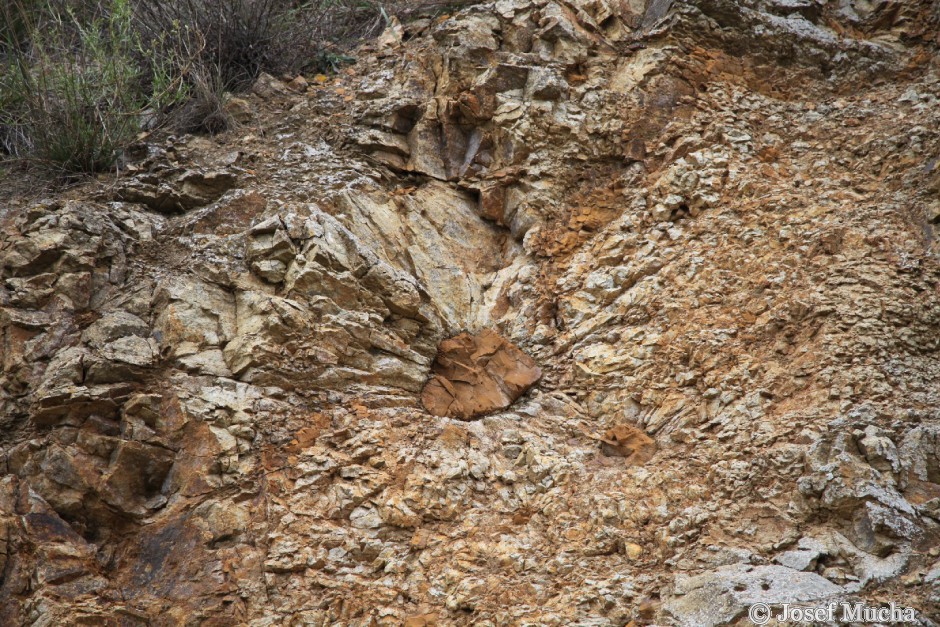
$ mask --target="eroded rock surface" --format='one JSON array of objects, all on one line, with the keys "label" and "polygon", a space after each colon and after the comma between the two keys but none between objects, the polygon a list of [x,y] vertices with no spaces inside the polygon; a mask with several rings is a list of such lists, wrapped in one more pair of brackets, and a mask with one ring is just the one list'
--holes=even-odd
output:
[{"label": "eroded rock surface", "polygon": [[511,343],[491,329],[486,329],[475,335],[464,333],[441,342],[431,370],[432,376],[422,390],[421,399],[423,406],[433,415],[469,420],[492,412],[506,409],[541,378],[541,371],[532,359]]},{"label": "eroded rock surface", "polygon": [[682,627],[712,627],[729,624],[738,619],[746,617],[748,608],[756,603],[763,603],[771,606],[803,604],[807,606],[824,606],[826,601],[840,593],[840,588],[817,574],[797,571],[780,566],[752,566],[736,564],[731,566],[724,566],[714,571],[693,577],[677,579],[674,598],[665,606],[667,611]]},{"label": "eroded rock surface", "polygon": [[[749,602],[891,601],[914,608],[923,626],[940,615],[940,247],[940,15],[936,2],[500,0],[398,25],[356,54],[359,63],[323,80],[264,78],[236,103],[242,128],[212,138],[187,136],[143,148],[116,183],[90,182],[47,199],[16,195],[0,211],[0,624],[449,625],[664,625],[742,622]],[[520,351],[488,386],[492,412],[469,421],[432,414],[420,402],[441,343],[463,332],[479,338],[491,328]],[[513,395],[518,354],[530,355],[542,376],[510,406]],[[461,416],[480,411],[479,398],[459,391]],[[486,352],[460,360],[476,368]]]}]

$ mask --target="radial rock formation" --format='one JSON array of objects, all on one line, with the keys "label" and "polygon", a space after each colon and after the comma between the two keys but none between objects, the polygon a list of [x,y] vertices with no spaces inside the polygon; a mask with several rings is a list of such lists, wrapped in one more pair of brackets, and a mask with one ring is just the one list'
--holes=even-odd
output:
[{"label": "radial rock formation", "polygon": [[52,191],[11,190],[0,207],[0,625],[744,625],[752,603],[896,603],[930,626],[940,613],[940,112],[940,10],[938,3],[798,0],[499,0],[407,20],[361,48],[337,75],[284,81],[267,75],[233,103],[242,126],[214,137],[184,135],[152,142],[128,155],[119,176]]}]

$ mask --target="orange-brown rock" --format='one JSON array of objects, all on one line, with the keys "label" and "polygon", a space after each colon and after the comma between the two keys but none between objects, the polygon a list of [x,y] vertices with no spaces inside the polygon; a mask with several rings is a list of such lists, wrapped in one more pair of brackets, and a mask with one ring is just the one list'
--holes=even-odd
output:
[{"label": "orange-brown rock", "polygon": [[507,408],[541,377],[541,372],[534,360],[513,344],[494,331],[487,329],[476,335],[464,333],[441,342],[436,359],[432,367],[432,376],[423,389],[421,399],[425,408],[432,414],[467,420]]},{"label": "orange-brown rock", "polygon": [[647,463],[657,450],[656,442],[643,431],[633,426],[622,424],[611,428],[606,431],[603,438],[601,448],[603,453],[608,456],[617,456],[624,457],[626,464],[630,465]]}]

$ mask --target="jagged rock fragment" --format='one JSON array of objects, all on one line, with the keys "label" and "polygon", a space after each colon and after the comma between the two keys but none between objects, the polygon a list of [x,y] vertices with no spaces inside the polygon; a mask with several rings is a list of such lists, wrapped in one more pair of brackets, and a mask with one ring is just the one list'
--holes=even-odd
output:
[{"label": "jagged rock fragment", "polygon": [[441,342],[432,370],[432,376],[423,389],[421,398],[425,408],[432,414],[468,420],[508,407],[541,377],[541,371],[532,358],[494,331],[487,329],[476,335],[464,333]]}]

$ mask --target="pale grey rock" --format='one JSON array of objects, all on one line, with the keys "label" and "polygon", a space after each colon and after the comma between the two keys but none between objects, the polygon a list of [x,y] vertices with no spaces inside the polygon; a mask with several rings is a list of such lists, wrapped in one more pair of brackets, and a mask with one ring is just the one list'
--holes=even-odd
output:
[{"label": "pale grey rock", "polygon": [[155,312],[154,333],[161,347],[161,353],[171,357],[188,355],[210,348],[223,346],[236,335],[236,308],[233,296],[219,287],[188,276],[180,276],[160,283],[154,293],[153,306]]},{"label": "pale grey rock", "polygon": [[709,627],[729,623],[746,614],[747,608],[755,603],[781,604],[824,600],[840,594],[843,590],[817,574],[802,572],[781,566],[755,566],[736,564],[695,576],[677,575],[673,594],[665,601],[664,608],[681,626]]},{"label": "pale grey rock", "polygon": [[222,351],[217,348],[208,350],[180,357],[178,361],[185,369],[204,374],[221,377],[231,377],[232,373],[225,361]]},{"label": "pale grey rock", "polygon": [[217,200],[226,192],[235,186],[237,178],[233,172],[221,170],[212,171],[198,170],[179,171],[171,168],[162,172],[160,177],[148,173],[120,183],[116,191],[116,199],[123,202],[139,204],[159,213],[168,214],[187,211],[208,205]]},{"label": "pale grey rock", "polygon": [[287,267],[283,261],[276,259],[265,259],[252,262],[251,267],[253,271],[266,281],[273,283],[280,283],[283,281],[287,271]]},{"label": "pale grey rock", "polygon": [[108,343],[101,347],[99,354],[105,359],[110,361],[121,362],[134,366],[145,367],[151,367],[155,365],[159,355],[159,351],[156,341],[151,338],[145,338],[137,336],[126,336]]},{"label": "pale grey rock", "polygon": [[569,87],[568,83],[559,72],[550,69],[542,68],[531,68],[528,73],[527,80],[525,87],[525,95],[528,99],[553,101],[558,99],[565,95]]},{"label": "pale grey rock", "polygon": [[819,541],[809,537],[804,537],[799,540],[797,549],[784,552],[774,557],[774,561],[782,566],[800,571],[814,571],[819,558],[826,555],[826,545]]},{"label": "pale grey rock", "polygon": [[146,337],[150,332],[149,326],[137,316],[125,311],[118,310],[106,314],[91,324],[82,334],[83,341],[94,347],[101,347],[109,342],[128,336]]},{"label": "pale grey rock", "polygon": [[934,564],[924,577],[924,582],[936,586],[940,581],[940,562]]}]

